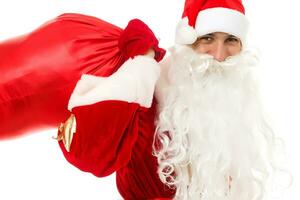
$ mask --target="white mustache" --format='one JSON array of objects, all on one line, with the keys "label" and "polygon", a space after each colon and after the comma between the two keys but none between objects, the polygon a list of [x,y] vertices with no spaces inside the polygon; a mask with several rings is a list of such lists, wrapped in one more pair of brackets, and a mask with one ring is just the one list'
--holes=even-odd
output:
[{"label": "white mustache", "polygon": [[169,80],[174,83],[178,83],[180,82],[184,83],[188,80],[196,80],[200,78],[205,77],[209,75],[216,75],[218,74],[223,75],[226,73],[237,72],[246,73],[257,68],[259,61],[259,55],[256,51],[252,49],[244,50],[236,55],[227,57],[224,61],[221,62],[214,59],[214,57],[208,54],[201,54],[197,53],[192,49],[184,46],[173,50],[173,61],[175,64],[170,68],[168,76]]},{"label": "white mustache", "polygon": [[219,61],[215,59],[214,58],[214,57],[208,54],[194,54],[191,61],[190,71],[197,74],[201,74],[207,72],[218,72],[232,70],[244,70],[248,68],[251,69],[257,66],[258,60],[259,62],[258,56],[254,51],[246,50],[234,56],[230,56],[225,59],[225,61]]}]

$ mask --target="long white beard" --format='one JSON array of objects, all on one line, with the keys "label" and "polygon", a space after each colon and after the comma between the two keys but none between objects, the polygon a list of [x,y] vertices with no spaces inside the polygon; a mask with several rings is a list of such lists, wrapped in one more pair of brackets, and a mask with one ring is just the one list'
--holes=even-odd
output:
[{"label": "long white beard", "polygon": [[[161,107],[155,139],[160,145],[154,145],[154,152],[158,159],[159,166],[158,173],[162,181],[168,185],[177,189],[175,199],[186,200],[184,199],[219,200],[229,199],[234,200],[243,200],[262,199],[266,198],[268,181],[276,167],[274,155],[276,139],[265,118],[259,94],[259,87],[256,74],[257,68],[255,55],[245,51],[236,56],[231,57],[222,62],[215,61],[211,56],[198,54],[188,47],[177,47],[172,54],[171,67],[168,74],[169,84],[165,97],[160,103]],[[233,178],[229,184],[229,176]]]}]

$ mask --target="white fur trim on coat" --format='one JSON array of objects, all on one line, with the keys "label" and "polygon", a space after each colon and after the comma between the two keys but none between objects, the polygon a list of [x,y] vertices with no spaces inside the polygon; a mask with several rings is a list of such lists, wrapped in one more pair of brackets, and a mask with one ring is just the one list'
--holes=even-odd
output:
[{"label": "white fur trim on coat", "polygon": [[156,82],[160,74],[160,68],[157,62],[152,58],[145,56],[136,56],[135,58],[127,60],[119,69],[117,72],[108,77],[99,77],[97,76],[84,74],[78,82],[71,96],[69,101],[68,108],[71,111],[75,107],[86,105],[90,105],[101,101],[110,100],[117,100],[140,104],[141,106],[149,108],[152,103],[155,85]]}]

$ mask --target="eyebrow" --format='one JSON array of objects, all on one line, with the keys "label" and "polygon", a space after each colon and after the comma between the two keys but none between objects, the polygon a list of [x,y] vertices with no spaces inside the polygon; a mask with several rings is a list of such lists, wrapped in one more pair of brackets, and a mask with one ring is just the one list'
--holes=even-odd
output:
[{"label": "eyebrow", "polygon": [[[217,36],[213,33],[209,33],[204,35],[203,35],[198,38],[197,40],[201,39],[201,38],[209,36],[210,37],[215,37]],[[239,40],[240,40],[240,38],[234,35],[230,34],[226,36],[225,39],[231,38],[235,38]]]},{"label": "eyebrow", "polygon": [[199,37],[208,36],[215,36],[215,34],[213,33],[208,33],[210,34],[206,34],[202,36]]},{"label": "eyebrow", "polygon": [[[215,34],[214,33],[211,33],[203,35],[204,36],[215,36]],[[232,37],[239,38],[237,36],[230,34],[226,36],[228,37],[226,38],[230,37]],[[202,37],[201,35],[200,37]]]}]

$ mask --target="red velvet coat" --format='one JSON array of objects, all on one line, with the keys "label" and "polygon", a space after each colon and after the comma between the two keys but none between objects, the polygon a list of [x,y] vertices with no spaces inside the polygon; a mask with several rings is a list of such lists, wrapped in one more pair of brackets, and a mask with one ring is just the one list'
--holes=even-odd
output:
[{"label": "red velvet coat", "polygon": [[155,129],[156,103],[153,99],[154,87],[160,73],[160,68],[155,60],[144,56],[138,56],[133,59],[127,60],[116,73],[111,76],[106,78],[87,75],[81,79],[74,90],[69,102],[69,108],[75,116],[76,122],[76,128],[69,151],[66,150],[63,140],[58,142],[66,159],[73,165],[83,171],[91,173],[98,177],[104,177],[116,172],[116,176],[117,186],[120,193],[125,199],[149,199],[172,198],[175,191],[170,189],[160,181],[157,172],[157,162],[156,157],[152,155],[152,147]]},{"label": "red velvet coat", "polygon": [[69,162],[83,171],[90,172],[99,177],[103,177],[115,172],[118,190],[124,199],[142,199],[171,198],[175,193],[161,182],[157,174],[157,163],[156,158],[152,154],[152,150],[153,134],[155,129],[154,120],[156,111],[155,104],[150,108],[142,107],[135,103],[130,103],[122,101],[104,101],[90,105],[77,107],[73,109],[77,125],[70,151],[71,152],[67,152],[62,142],[59,143],[64,155]]}]

